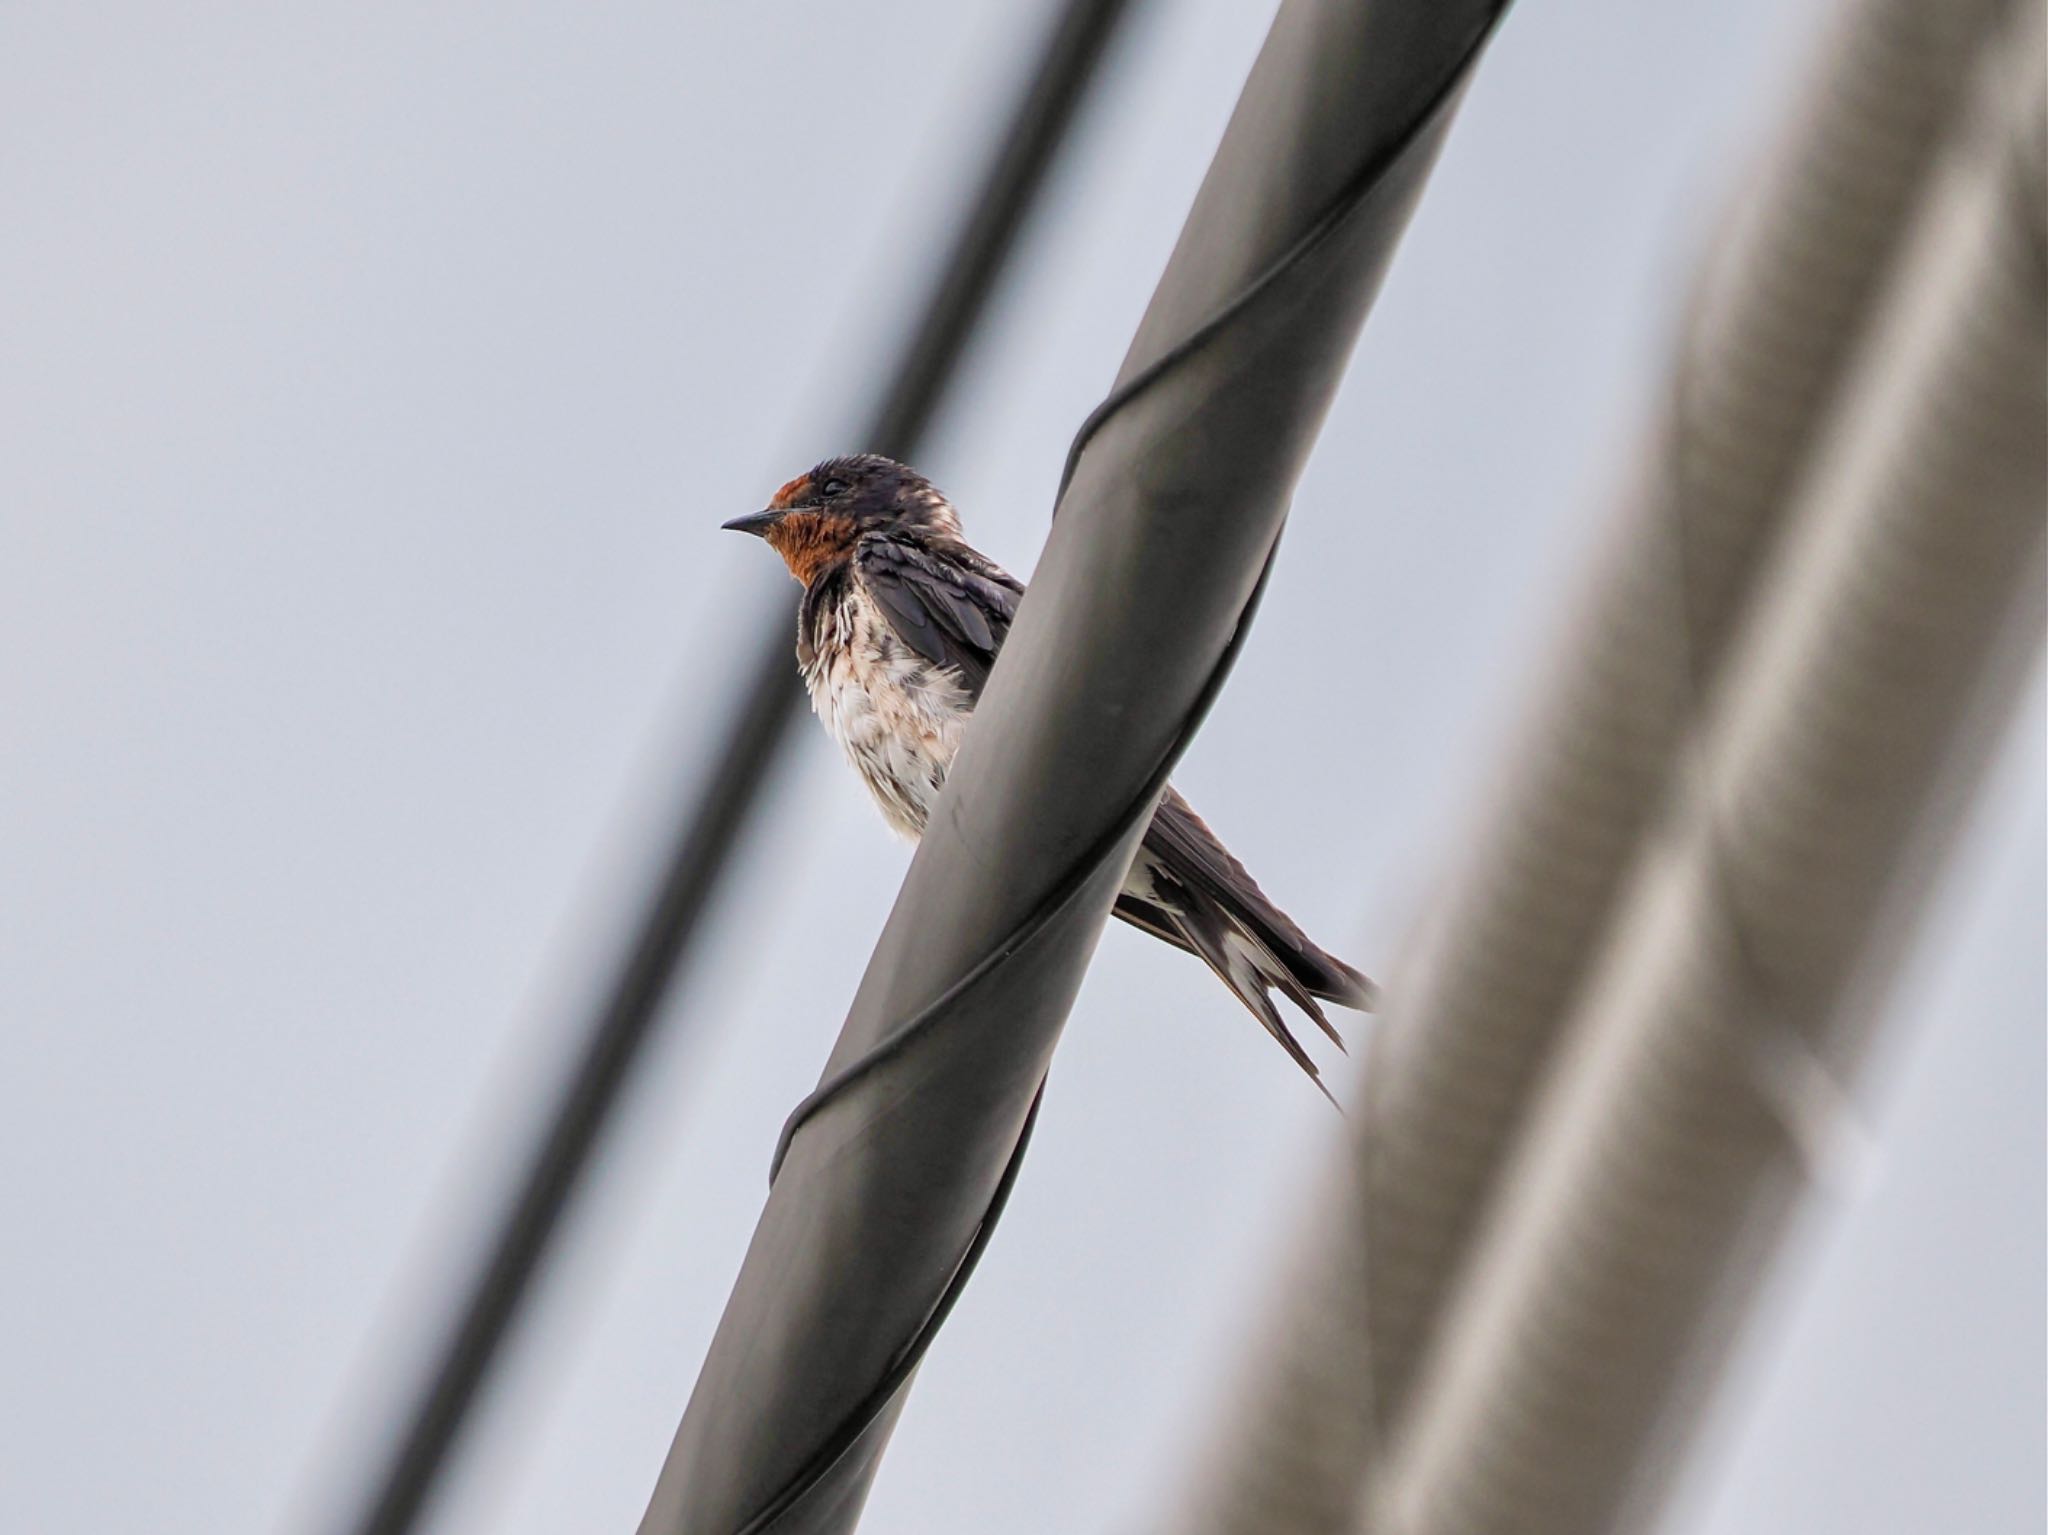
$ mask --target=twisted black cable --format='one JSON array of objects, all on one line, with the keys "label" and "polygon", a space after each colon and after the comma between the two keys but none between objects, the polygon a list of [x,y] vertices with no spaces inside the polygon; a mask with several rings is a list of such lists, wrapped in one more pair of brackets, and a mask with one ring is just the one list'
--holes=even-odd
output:
[{"label": "twisted black cable", "polygon": [[[1184,750],[1221,690],[1268,583],[1278,543],[1277,535],[1238,621],[1176,735],[1140,789],[1009,934],[955,982],[803,1099],[785,1122],[770,1164],[771,1187],[798,1132],[815,1116],[880,1067],[899,1056],[1048,926],[1066,908],[1140,819],[1148,816]],[[1088,445],[1115,415],[1201,352],[1332,238],[1452,105],[1505,8],[1490,14],[1408,125],[1357,167],[1305,230],[1208,318],[1118,386],[1085,418],[1069,448],[1055,501],[1056,510]],[[1010,1158],[959,1262],[930,1312],[870,1390],[766,1504],[742,1525],[737,1535],[765,1535],[856,1445],[920,1362],[976,1267],[1009,1198],[1042,1103],[1045,1081],[1041,1079]]]}]

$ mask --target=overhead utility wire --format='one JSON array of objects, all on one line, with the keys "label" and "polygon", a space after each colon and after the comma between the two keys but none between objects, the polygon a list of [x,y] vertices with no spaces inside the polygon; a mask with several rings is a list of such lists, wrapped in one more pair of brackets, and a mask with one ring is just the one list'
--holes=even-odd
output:
[{"label": "overhead utility wire", "polygon": [[1407,1431],[1416,1372],[1431,1353],[1447,1297],[1463,1293],[1468,1250],[1513,1170],[1511,1153],[1611,936],[1627,907],[1625,878],[1686,776],[1681,750],[1717,693],[1731,649],[1864,357],[1876,355],[1869,336],[1945,147],[1953,140],[1985,38],[1996,33],[2006,0],[1855,0],[1843,13],[1780,141],[1747,188],[1674,361],[1672,385],[1618,525],[1525,739],[1502,756],[1518,765],[1371,1044],[1363,1109],[1349,1121],[1346,1152],[1287,1280],[1274,1288],[1293,1302],[1278,1312],[1184,1496],[1190,1535],[1328,1535],[1360,1529],[1360,1500]]},{"label": "overhead utility wire", "polygon": [[877,1383],[907,1384],[903,1359],[922,1347],[1009,1183],[1057,1035],[1163,780],[1243,633],[1298,475],[1472,66],[1501,5],[1287,0],[1278,16],[1111,396],[1072,467],[1049,541],[825,1073],[826,1088],[803,1112],[643,1523],[641,1535],[824,1535],[853,1528],[904,1396],[875,1405]]},{"label": "overhead utility wire", "polygon": [[1911,222],[1903,260],[1842,397],[1837,433],[1794,494],[1787,544],[1766,575],[1662,835],[1633,872],[1608,945],[1572,1022],[1573,1048],[1537,1102],[1414,1387],[1413,1405],[1360,1528],[1404,1535],[1576,1535],[1647,1527],[1656,1517],[1809,1180],[1841,1155],[1845,1088],[1876,1040],[1883,1001],[2041,649],[2048,520],[2048,275],[2042,201],[2048,182],[2048,34],[2039,5],[2022,5],[1985,53],[1970,115]]},{"label": "overhead utility wire", "polygon": [[[803,707],[784,619],[765,621],[712,767],[678,821],[659,880],[590,1018],[580,1026],[584,1042],[506,1210],[387,1457],[346,1528],[356,1535],[401,1535],[414,1528],[496,1356],[500,1351],[594,1150],[692,949],[692,941],[757,804],[773,761]],[[915,458],[1020,230],[1130,0],[1069,0],[1049,34],[936,280],[860,442],[897,458]]]}]

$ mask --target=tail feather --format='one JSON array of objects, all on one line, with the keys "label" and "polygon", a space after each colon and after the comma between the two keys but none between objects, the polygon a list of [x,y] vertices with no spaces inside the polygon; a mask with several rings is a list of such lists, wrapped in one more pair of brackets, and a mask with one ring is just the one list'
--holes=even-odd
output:
[{"label": "tail feather", "polygon": [[1267,991],[1268,978],[1243,945],[1231,942],[1237,935],[1226,914],[1213,903],[1198,896],[1179,915],[1179,928],[1196,953],[1244,1004],[1325,1096],[1336,1102],[1321,1078],[1320,1070],[1286,1024]]},{"label": "tail feather", "polygon": [[1297,976],[1250,930],[1241,927],[1237,930],[1257,945],[1258,969],[1261,979],[1276,987],[1302,1010],[1341,1053],[1348,1054],[1348,1049],[1341,1035],[1330,1021],[1316,997],[1304,988]]},{"label": "tail feather", "polygon": [[1376,1003],[1376,989],[1364,975],[1315,945],[1263,892],[1174,790],[1167,790],[1115,909],[1118,917],[1202,958],[1328,1097],[1315,1065],[1283,1020],[1269,993],[1277,990],[1295,1004],[1342,1050],[1344,1044],[1317,999],[1367,1011]]}]

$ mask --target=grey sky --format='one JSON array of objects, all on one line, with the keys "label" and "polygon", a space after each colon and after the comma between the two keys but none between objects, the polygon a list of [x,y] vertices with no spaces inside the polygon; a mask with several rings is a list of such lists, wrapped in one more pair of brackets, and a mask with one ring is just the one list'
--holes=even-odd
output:
[{"label": "grey sky", "polygon": [[[27,1532],[314,1530],[395,1398],[567,1044],[559,1030],[601,960],[761,612],[789,623],[796,593],[762,550],[715,527],[843,438],[1045,12],[1040,4],[150,7],[66,0],[0,14],[0,841],[0,1527]],[[1483,67],[1312,464],[1257,632],[1177,780],[1283,904],[1350,959],[1389,969],[1498,760],[1625,459],[1692,257],[1795,71],[1818,12],[1777,0],[1662,6],[1569,0],[1519,8]],[[1860,1089],[1884,1152],[1870,1189],[1814,1208],[1676,1518],[1674,1535],[2039,1529],[2043,1429],[2043,726],[2037,685],[1896,1004],[1899,1046]],[[1107,936],[1063,1047],[1030,1163],[980,1274],[922,1372],[869,1510],[875,1531],[1024,1535],[1130,1527],[1193,1447],[1333,1125],[1328,1109],[1197,965],[1118,931]],[[435,1525],[449,1535],[624,1530],[637,1517],[750,1232],[780,1118],[813,1082],[907,858],[810,725],[679,1011],[690,1026],[657,1053]],[[928,463],[981,545],[1021,573],[1033,564],[1067,437],[1112,376],[1272,7],[1157,0],[1127,34]]]}]

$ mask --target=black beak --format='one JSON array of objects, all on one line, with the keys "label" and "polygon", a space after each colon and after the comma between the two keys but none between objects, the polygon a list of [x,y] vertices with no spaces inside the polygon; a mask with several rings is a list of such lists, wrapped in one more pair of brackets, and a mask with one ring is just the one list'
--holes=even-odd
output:
[{"label": "black beak", "polygon": [[783,509],[769,508],[729,520],[721,525],[722,530],[732,530],[762,536],[786,515]]}]

